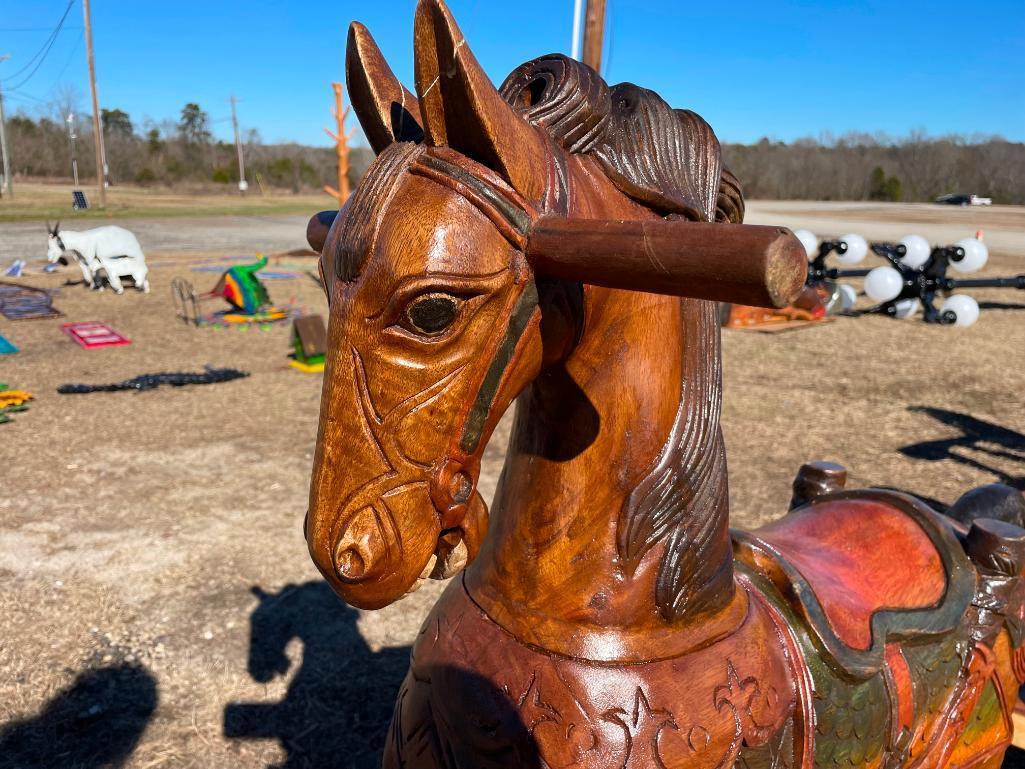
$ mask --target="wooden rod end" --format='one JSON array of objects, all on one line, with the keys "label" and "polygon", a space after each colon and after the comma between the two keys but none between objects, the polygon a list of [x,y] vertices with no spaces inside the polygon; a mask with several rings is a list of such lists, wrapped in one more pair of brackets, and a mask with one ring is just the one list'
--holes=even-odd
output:
[{"label": "wooden rod end", "polygon": [[338,213],[337,209],[328,211],[322,211],[314,215],[309,221],[307,228],[306,237],[311,248],[319,253],[322,252],[330,229]]},{"label": "wooden rod end", "polygon": [[778,237],[768,250],[765,284],[773,307],[782,308],[792,303],[800,293],[804,286],[808,267],[806,252],[798,239],[787,227],[777,227]]}]

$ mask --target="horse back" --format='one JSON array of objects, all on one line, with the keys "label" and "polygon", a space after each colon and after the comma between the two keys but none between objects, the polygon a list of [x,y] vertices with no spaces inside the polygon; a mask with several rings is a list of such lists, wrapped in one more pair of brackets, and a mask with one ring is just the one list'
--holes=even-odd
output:
[{"label": "horse back", "polygon": [[991,573],[966,553],[965,539],[948,520],[910,496],[891,491],[867,490],[826,494],[757,530],[733,533],[738,572],[755,585],[777,613],[781,628],[792,634],[803,660],[805,724],[813,725],[808,734],[811,765],[844,764],[893,767],[924,761],[923,766],[974,766],[1004,751],[1012,735],[1010,718],[1020,680],[1022,635],[1014,620],[1022,614],[1021,589],[1011,589],[1003,576],[995,597]]}]

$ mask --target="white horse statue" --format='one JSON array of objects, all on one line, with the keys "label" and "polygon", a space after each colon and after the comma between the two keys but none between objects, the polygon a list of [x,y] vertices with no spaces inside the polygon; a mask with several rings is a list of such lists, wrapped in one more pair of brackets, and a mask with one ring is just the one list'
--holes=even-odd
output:
[{"label": "white horse statue", "polygon": [[136,287],[148,293],[150,288],[147,276],[148,272],[143,251],[135,235],[128,230],[117,226],[104,226],[80,232],[60,230],[59,220],[52,230],[47,222],[48,238],[47,258],[50,263],[55,263],[63,257],[67,261],[73,259],[78,263],[88,288],[97,288],[97,275],[102,270],[114,291],[119,295],[125,291],[120,278],[131,277]]}]

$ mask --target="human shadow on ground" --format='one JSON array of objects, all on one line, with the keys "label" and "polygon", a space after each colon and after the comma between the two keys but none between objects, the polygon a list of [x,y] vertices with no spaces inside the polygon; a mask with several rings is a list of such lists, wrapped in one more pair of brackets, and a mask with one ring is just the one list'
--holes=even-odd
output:
[{"label": "human shadow on ground", "polygon": [[288,673],[291,663],[284,650],[292,638],[302,642],[302,663],[292,677],[285,698],[276,702],[229,703],[224,710],[224,736],[236,739],[277,739],[288,755],[280,769],[316,768],[321,769],[378,769],[394,702],[409,665],[410,647],[387,648],[373,653],[355,625],[359,612],[345,605],[322,580],[298,585],[289,585],[276,593],[268,593],[255,586],[252,591],[261,601],[252,614],[248,668],[251,678],[260,683]]},{"label": "human shadow on ground", "polygon": [[134,750],[157,706],[158,696],[156,679],[143,666],[125,663],[86,671],[78,675],[74,682],[50,701],[37,716],[17,720],[0,727],[0,768],[5,769],[101,769],[111,769],[124,765]]},{"label": "human shadow on ground", "polygon": [[[927,461],[950,460],[991,474],[1000,482],[1019,489],[1025,489],[1025,434],[1004,427],[966,414],[932,407],[912,406],[909,411],[924,414],[944,424],[958,429],[961,433],[955,437],[909,444],[897,450],[906,456]],[[974,456],[979,454],[997,459],[1008,460],[1022,467],[1023,472],[1018,474],[1008,473]]]}]

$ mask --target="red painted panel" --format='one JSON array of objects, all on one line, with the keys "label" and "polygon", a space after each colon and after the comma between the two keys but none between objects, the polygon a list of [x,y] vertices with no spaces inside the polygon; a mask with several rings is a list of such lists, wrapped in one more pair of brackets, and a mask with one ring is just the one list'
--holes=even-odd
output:
[{"label": "red painted panel", "polygon": [[947,582],[939,555],[925,532],[908,516],[892,507],[875,501],[847,499],[821,503],[792,513],[758,530],[756,535],[783,554],[811,585],[836,635],[852,648],[865,650],[871,646],[870,617],[878,609],[921,609],[936,605],[944,594]]}]

